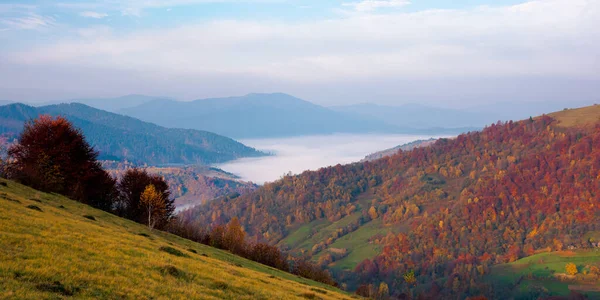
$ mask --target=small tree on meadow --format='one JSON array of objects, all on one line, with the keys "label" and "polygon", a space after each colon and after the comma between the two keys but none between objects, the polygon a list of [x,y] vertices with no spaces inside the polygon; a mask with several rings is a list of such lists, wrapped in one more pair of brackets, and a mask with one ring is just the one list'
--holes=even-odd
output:
[{"label": "small tree on meadow", "polygon": [[148,186],[152,185],[156,191],[164,201],[164,209],[160,210],[163,213],[155,215],[154,228],[163,228],[173,216],[175,207],[173,201],[170,197],[169,186],[163,178],[155,175],[148,174],[146,170],[134,168],[127,170],[118,183],[117,186],[119,192],[118,201],[116,207],[116,212],[121,216],[135,221],[141,223],[147,223],[148,218],[147,207],[141,204],[141,199],[143,194]]},{"label": "small tree on meadow", "polygon": [[566,266],[566,273],[569,275],[576,275],[578,273],[577,266],[573,263],[568,263]]},{"label": "small tree on meadow", "polygon": [[225,248],[235,254],[243,254],[245,245],[245,241],[244,241],[246,233],[244,231],[237,217],[234,217],[227,225],[224,232],[223,237],[223,243]]},{"label": "small tree on meadow", "polygon": [[157,221],[161,219],[165,212],[165,200],[162,194],[157,191],[154,185],[150,184],[145,189],[140,198],[140,205],[143,206],[146,211],[147,217],[147,224],[150,229],[153,229],[157,222]]}]

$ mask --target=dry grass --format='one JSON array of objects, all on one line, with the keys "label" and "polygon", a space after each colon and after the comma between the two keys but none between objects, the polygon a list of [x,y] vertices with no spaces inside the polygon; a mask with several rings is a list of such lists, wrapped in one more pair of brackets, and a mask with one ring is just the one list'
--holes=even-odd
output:
[{"label": "dry grass", "polygon": [[559,121],[559,126],[564,127],[581,127],[592,126],[600,121],[600,105],[594,105],[586,107],[574,109],[568,109],[550,114],[549,116],[553,117]]},{"label": "dry grass", "polygon": [[[317,289],[324,291],[318,297],[324,299],[352,299],[348,295],[336,289],[234,256],[228,253],[161,232],[150,231],[145,227],[59,196],[41,193],[15,183],[1,180],[9,185],[0,187],[0,243],[0,299],[42,299],[72,297],[79,298],[134,299],[305,299]],[[39,207],[41,211],[29,209],[30,204]],[[81,216],[94,216],[94,221]]]}]

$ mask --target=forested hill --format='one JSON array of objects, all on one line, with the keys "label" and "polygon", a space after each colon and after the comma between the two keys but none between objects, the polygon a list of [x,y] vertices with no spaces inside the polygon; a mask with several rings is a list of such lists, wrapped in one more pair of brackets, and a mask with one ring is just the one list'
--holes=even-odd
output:
[{"label": "forested hill", "polygon": [[[542,251],[592,247],[591,235],[600,230],[600,123],[600,109],[596,106],[515,122],[492,124],[482,131],[463,134],[454,139],[441,139],[431,146],[419,148],[375,161],[335,166],[284,178],[240,197],[221,199],[187,212],[186,217],[204,224],[221,224],[237,216],[249,234],[290,249],[295,255],[305,255],[329,267],[341,281],[354,288],[361,284],[386,282],[394,293],[428,294],[434,298],[439,297],[462,299],[470,295],[486,294],[494,299],[514,286],[500,288],[482,279],[492,265],[508,262]],[[416,282],[401,279],[411,271],[415,272]]]},{"label": "forested hill", "polygon": [[73,103],[44,106],[36,108],[22,104],[13,104],[0,106],[0,133],[15,135],[22,130],[24,122],[41,114],[58,115],[66,116],[76,127],[81,128],[88,140],[100,153],[100,159],[123,160],[153,164],[201,163],[206,164],[223,162],[243,157],[261,156],[265,154],[246,146],[232,139],[209,132],[196,130],[165,128],[133,118],[96,109],[82,104]]}]

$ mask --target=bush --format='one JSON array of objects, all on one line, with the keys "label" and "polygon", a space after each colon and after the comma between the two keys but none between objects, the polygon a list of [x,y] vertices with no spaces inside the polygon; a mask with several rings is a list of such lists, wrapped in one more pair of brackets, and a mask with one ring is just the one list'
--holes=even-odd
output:
[{"label": "bush", "polygon": [[42,209],[39,207],[35,205],[28,205],[27,208],[41,212],[42,212]]},{"label": "bush", "polygon": [[173,255],[180,257],[188,257],[190,256],[186,254],[179,250],[172,247],[167,246],[163,246],[158,249],[161,251],[166,252]]}]

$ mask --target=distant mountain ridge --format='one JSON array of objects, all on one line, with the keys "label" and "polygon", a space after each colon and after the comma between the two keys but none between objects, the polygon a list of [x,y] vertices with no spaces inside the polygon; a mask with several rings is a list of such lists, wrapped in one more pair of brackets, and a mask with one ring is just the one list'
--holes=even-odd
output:
[{"label": "distant mountain ridge", "polygon": [[82,130],[88,140],[100,153],[100,158],[110,160],[126,160],[134,162],[141,162],[154,165],[169,164],[206,164],[219,163],[239,158],[261,156],[265,154],[227,137],[221,136],[210,132],[186,129],[174,129],[166,128],[129,117],[93,108],[83,104],[64,104],[34,107],[19,103],[0,106],[0,133],[16,135],[22,130],[24,122],[41,114],[58,115],[64,116]]},{"label": "distant mountain ridge", "polygon": [[359,116],[371,118],[376,118],[389,124],[403,128],[425,129],[432,128],[459,128],[465,131],[469,131],[477,128],[481,128],[487,124],[496,121],[491,114],[485,114],[460,110],[433,107],[417,104],[406,104],[398,106],[390,106],[366,103],[362,104],[329,107],[335,111],[340,112],[355,116]]},{"label": "distant mountain ridge", "polygon": [[367,155],[361,162],[367,161],[371,161],[397,154],[399,150],[405,151],[409,151],[417,148],[430,146],[430,145],[434,144],[438,139],[432,138],[425,140],[418,140],[388,149],[380,151]]},{"label": "distant mountain ridge", "polygon": [[64,100],[52,101],[47,102],[40,105],[33,105],[36,106],[44,106],[60,104],[81,103],[98,109],[116,113],[123,109],[137,106],[155,100],[171,100],[171,98],[150,96],[135,94],[131,94],[123,96],[111,98],[80,98]]},{"label": "distant mountain ridge", "polygon": [[236,138],[249,138],[341,133],[396,132],[402,131],[394,126],[375,119],[357,117],[333,111],[329,109],[286,94],[276,93],[274,94],[250,94],[239,97],[217,98],[199,100],[188,102],[160,99],[154,100],[137,106],[124,109],[119,112],[127,115],[164,126],[205,130]]}]

